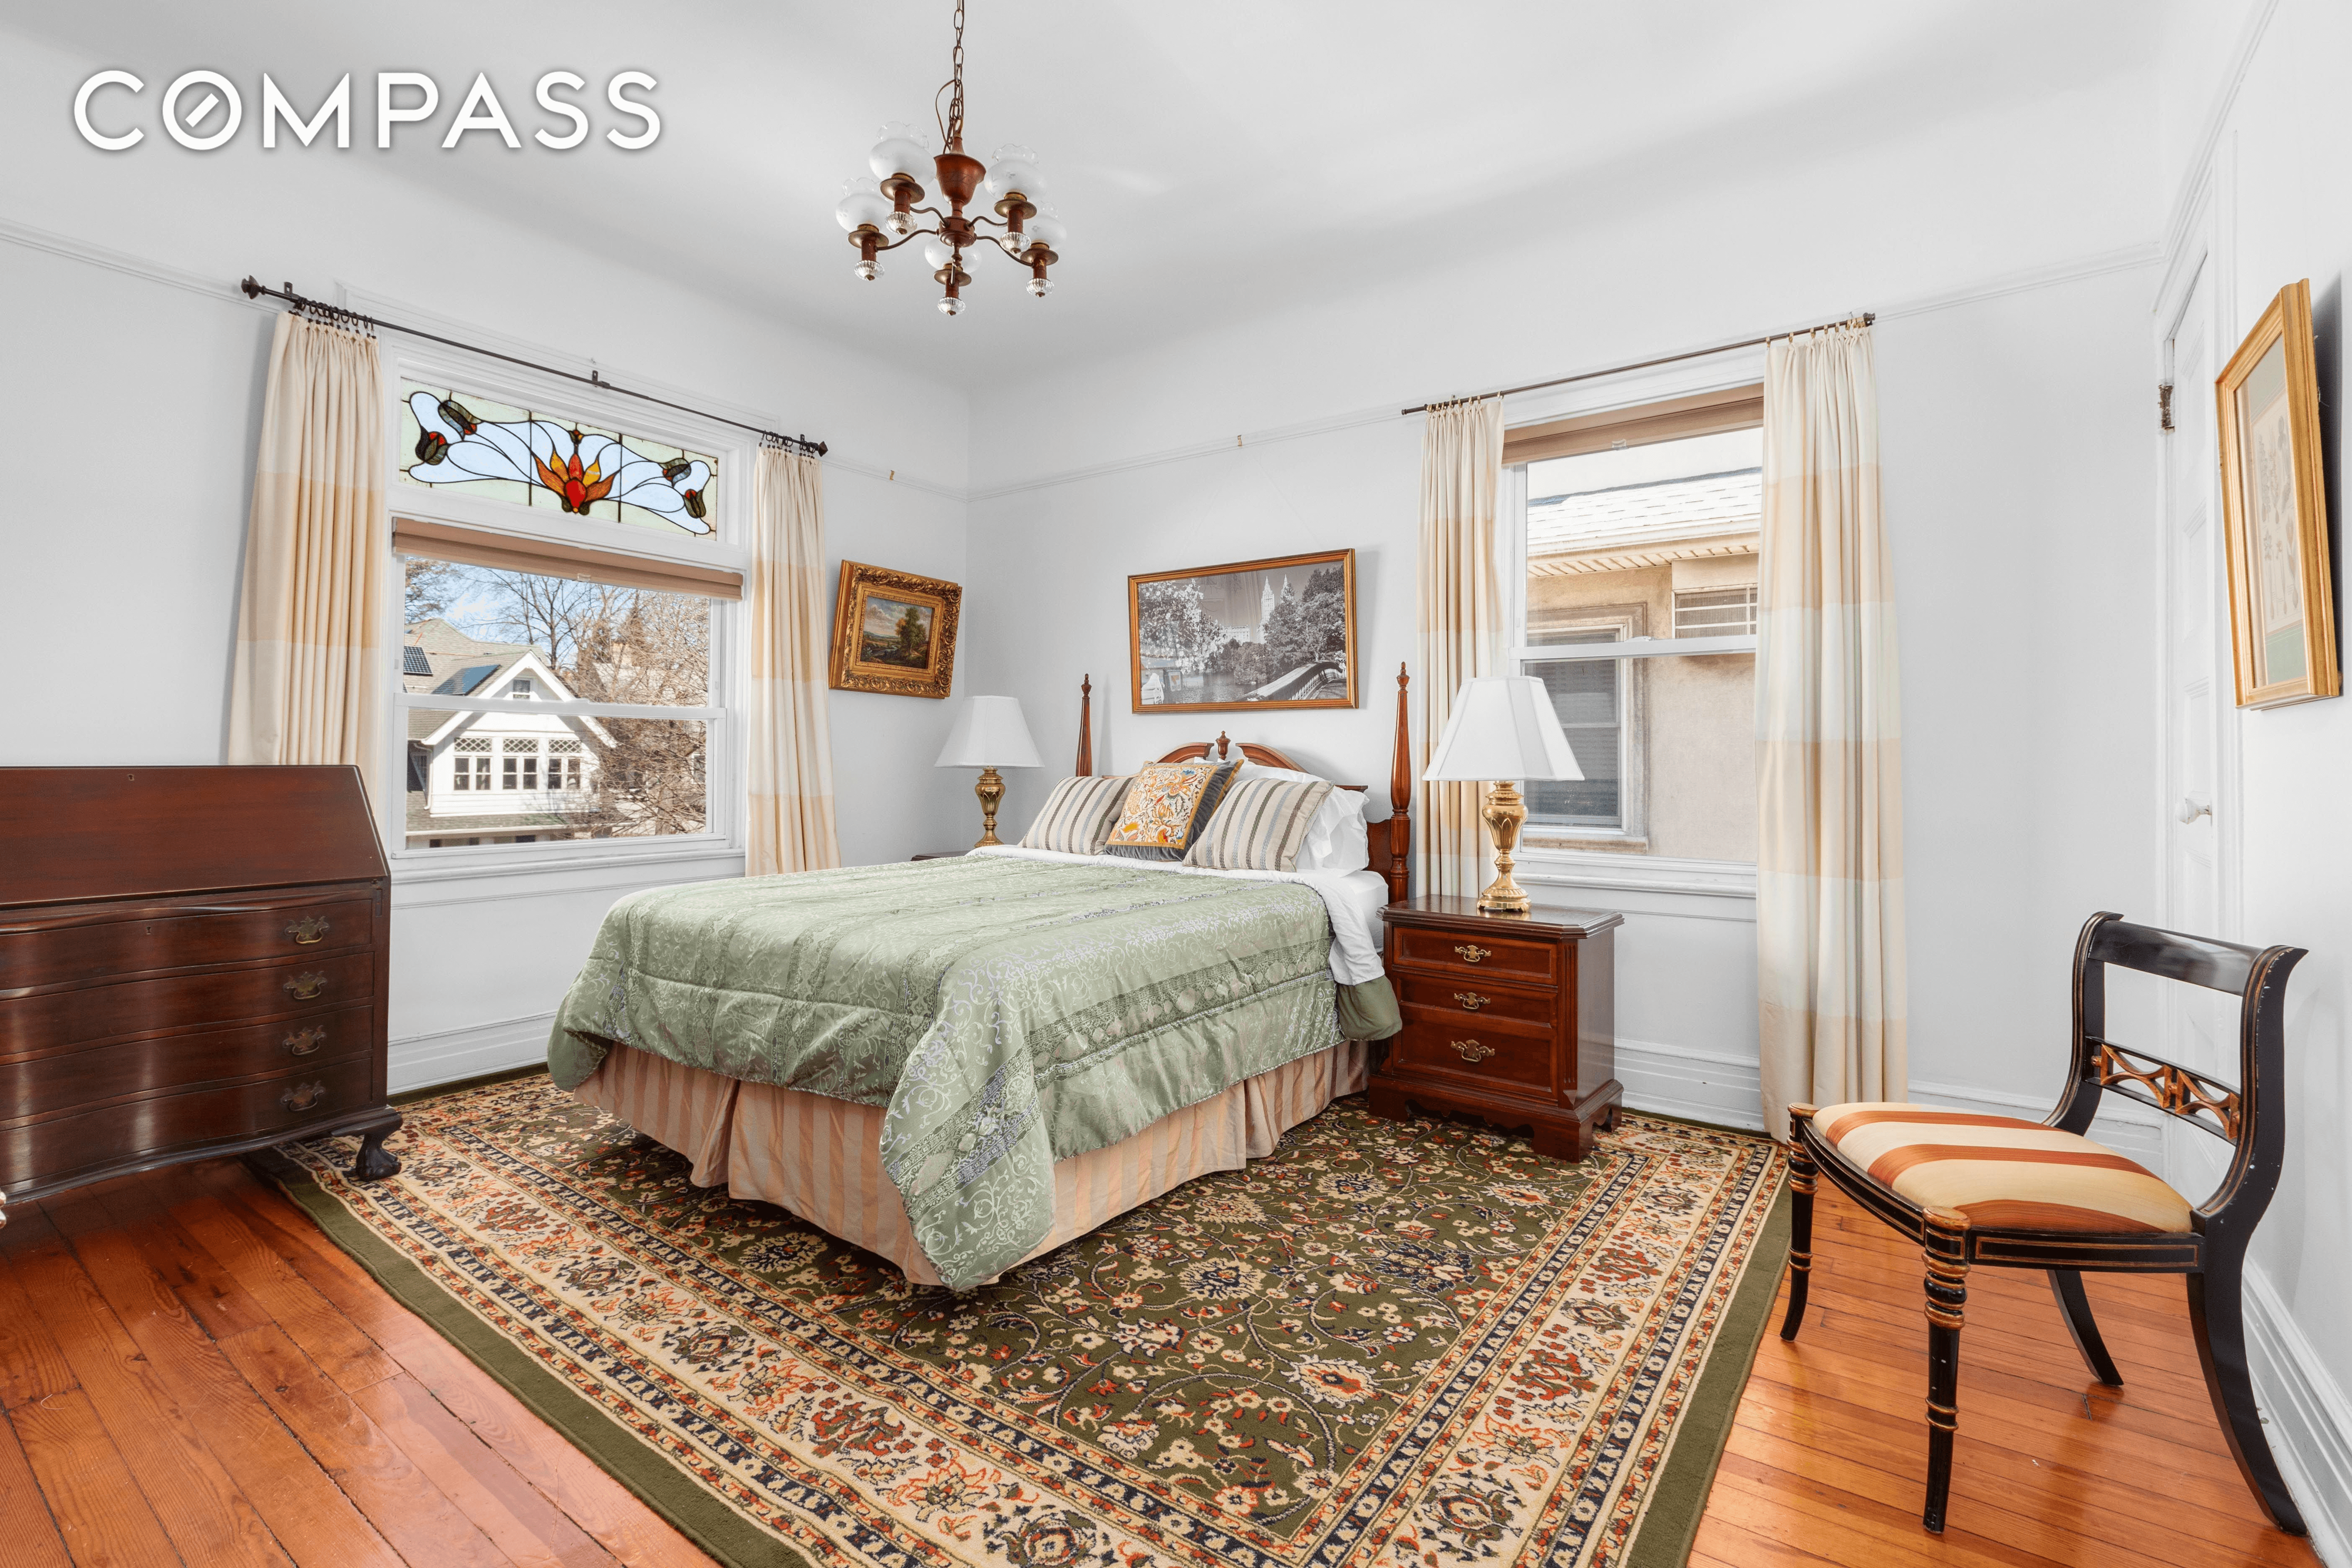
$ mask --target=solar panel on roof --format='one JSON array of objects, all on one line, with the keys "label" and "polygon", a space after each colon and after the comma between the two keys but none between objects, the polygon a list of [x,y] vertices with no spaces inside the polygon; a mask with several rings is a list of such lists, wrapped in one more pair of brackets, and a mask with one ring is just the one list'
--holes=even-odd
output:
[{"label": "solar panel on roof", "polygon": [[485,681],[497,672],[499,667],[497,663],[469,667],[460,671],[457,679],[457,694],[469,695]]},{"label": "solar panel on roof", "polygon": [[420,646],[412,644],[403,646],[403,671],[404,675],[430,676],[432,670],[425,650]]}]

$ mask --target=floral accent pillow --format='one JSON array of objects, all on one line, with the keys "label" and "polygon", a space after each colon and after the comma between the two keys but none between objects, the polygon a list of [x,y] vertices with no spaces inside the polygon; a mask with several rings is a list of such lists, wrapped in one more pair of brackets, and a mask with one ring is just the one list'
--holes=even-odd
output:
[{"label": "floral accent pillow", "polygon": [[1145,860],[1180,860],[1215,812],[1240,765],[1238,760],[1220,763],[1205,761],[1149,763],[1139,770],[1130,784],[1103,854]]}]

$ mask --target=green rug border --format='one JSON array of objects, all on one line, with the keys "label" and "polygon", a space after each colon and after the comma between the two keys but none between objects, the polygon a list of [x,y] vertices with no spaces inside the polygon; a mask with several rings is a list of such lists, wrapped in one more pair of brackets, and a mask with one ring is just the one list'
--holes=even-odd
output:
[{"label": "green rug border", "polygon": [[[329,1237],[390,1293],[599,1467],[726,1568],[814,1568],[796,1548],[751,1523],[621,1423],[497,1332],[322,1188],[309,1169],[269,1149],[247,1157],[279,1185]],[[1763,1339],[1790,1248],[1792,1196],[1784,1177],[1715,1338],[1620,1568],[1685,1568],[1742,1393]],[[535,1066],[410,1091],[395,1100],[409,1104],[545,1070]],[[1761,1134],[1653,1112],[1633,1113],[1714,1131]]]},{"label": "green rug border", "polygon": [[814,1568],[795,1547],[753,1524],[629,1429],[497,1332],[322,1188],[309,1170],[272,1150],[250,1157],[320,1226],[321,1231],[394,1297],[578,1449],[712,1558],[729,1568]]},{"label": "green rug border", "polygon": [[1621,1568],[1683,1568],[1688,1560],[1718,1465],[1734,1425],[1734,1418],[1776,1301],[1790,1244],[1792,1194],[1784,1173],[1770,1209],[1707,1354],[1706,1363],[1688,1401],[1634,1535],[1621,1561]]}]

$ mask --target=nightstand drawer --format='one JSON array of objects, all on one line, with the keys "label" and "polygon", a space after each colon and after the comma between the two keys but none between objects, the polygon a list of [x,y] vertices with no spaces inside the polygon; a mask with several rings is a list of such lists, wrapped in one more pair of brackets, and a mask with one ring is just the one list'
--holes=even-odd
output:
[{"label": "nightstand drawer", "polygon": [[1501,936],[1482,931],[1466,935],[1445,930],[1392,926],[1392,951],[1398,963],[1441,969],[1450,973],[1496,973],[1551,984],[1558,984],[1559,943]]},{"label": "nightstand drawer", "polygon": [[1437,1025],[1467,1026],[1492,1022],[1548,1032],[1553,1025],[1559,1004],[1557,993],[1499,984],[1488,977],[1441,978],[1401,973],[1392,979],[1401,1005],[1407,1014]]},{"label": "nightstand drawer", "polygon": [[1413,1020],[1390,1041],[1389,1073],[1399,1076],[1436,1078],[1491,1085],[1548,1100],[1554,1098],[1553,1042],[1549,1035],[1538,1036],[1476,1026],[1468,1020],[1455,1026]]}]

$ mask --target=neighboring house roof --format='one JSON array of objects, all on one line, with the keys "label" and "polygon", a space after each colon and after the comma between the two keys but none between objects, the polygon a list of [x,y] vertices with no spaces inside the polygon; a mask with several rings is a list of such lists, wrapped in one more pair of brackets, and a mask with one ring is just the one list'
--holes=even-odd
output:
[{"label": "neighboring house roof", "polygon": [[[570,700],[573,695],[531,645],[488,642],[472,637],[436,617],[407,626],[404,646],[403,685],[405,691],[457,695],[487,695],[525,670],[546,684],[546,696],[554,700]],[[435,744],[478,715],[423,708],[409,709],[406,730],[410,740]],[[613,742],[610,733],[593,718],[577,722],[607,746]],[[518,703],[519,714],[530,710]]]},{"label": "neighboring house roof", "polygon": [[1536,575],[1570,574],[1658,565],[1683,559],[1751,553],[1756,551],[1760,523],[1760,468],[1748,468],[1529,500],[1528,510],[1529,572]]}]

